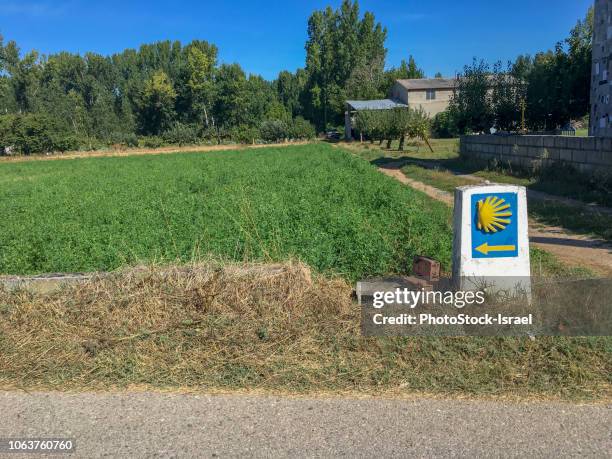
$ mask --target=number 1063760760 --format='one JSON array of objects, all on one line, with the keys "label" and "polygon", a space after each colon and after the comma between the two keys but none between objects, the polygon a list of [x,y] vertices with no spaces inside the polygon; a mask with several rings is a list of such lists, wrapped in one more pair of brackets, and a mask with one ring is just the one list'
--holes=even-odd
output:
[{"label": "number 1063760760", "polygon": [[75,440],[67,438],[0,438],[0,453],[8,453],[13,452],[17,453],[21,452],[56,453],[71,453],[75,451]]}]

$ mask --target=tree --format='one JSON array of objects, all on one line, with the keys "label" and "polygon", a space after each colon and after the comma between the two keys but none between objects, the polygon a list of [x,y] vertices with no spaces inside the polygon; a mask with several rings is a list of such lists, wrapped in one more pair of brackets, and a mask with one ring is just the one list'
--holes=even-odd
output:
[{"label": "tree", "polygon": [[10,83],[17,108],[20,113],[31,112],[36,110],[37,99],[40,93],[41,64],[37,50],[30,51],[21,59],[19,55],[20,51],[18,46],[14,41],[10,41],[7,45],[2,47],[2,62],[4,68],[10,76]]},{"label": "tree", "polygon": [[393,110],[393,122],[395,126],[395,131],[399,138],[399,143],[398,150],[403,150],[404,146],[405,138],[409,134],[411,127],[413,115],[413,110],[409,108],[398,108]]},{"label": "tree", "polygon": [[[273,85],[258,75],[250,75],[246,84],[244,115],[242,122],[251,126],[256,126],[265,118],[270,111],[272,106],[275,105],[280,109],[281,105],[277,100]],[[290,118],[289,113],[285,111],[283,106],[283,112]]]},{"label": "tree", "polygon": [[176,99],[176,92],[167,74],[162,70],[158,70],[146,81],[139,101],[139,124],[141,132],[147,134],[158,135],[170,126],[171,121],[175,118],[174,104]]},{"label": "tree", "polygon": [[409,137],[420,139],[426,143],[432,153],[433,153],[433,148],[429,142],[430,132],[430,123],[428,115],[422,107],[415,110],[411,110],[411,115],[409,119],[408,129],[407,133]]},{"label": "tree", "polygon": [[283,140],[289,136],[289,128],[285,122],[280,120],[267,120],[261,123],[260,130],[260,134],[262,139],[267,142],[278,142]]},{"label": "tree", "polygon": [[209,111],[212,106],[214,99],[214,83],[213,78],[217,52],[216,47],[208,45],[209,44],[204,42],[204,46],[199,46],[195,43],[190,44],[186,49],[187,59],[187,85],[189,89],[191,98],[191,109],[197,121],[201,124],[204,122],[207,128],[210,126]]},{"label": "tree", "polygon": [[356,70],[361,73],[380,68],[380,62],[384,63],[386,52],[384,45],[386,30],[376,21],[372,13],[366,13],[360,21],[358,3],[350,0],[344,0],[336,12],[329,7],[322,11],[315,11],[308,20],[308,39],[306,43],[306,66],[307,80],[305,89],[306,99],[306,114],[317,123],[319,128],[324,128],[330,122],[337,123],[341,121],[346,97],[357,89],[355,85],[347,86],[349,80]]},{"label": "tree", "polygon": [[347,98],[352,99],[375,99],[384,97],[385,93],[382,89],[384,85],[384,61],[379,58],[371,62],[365,62],[360,64],[354,68],[346,84],[346,88]]},{"label": "tree", "polygon": [[434,117],[431,123],[431,130],[437,138],[452,138],[458,136],[458,130],[455,124],[455,121],[450,111],[446,109],[445,111],[437,113]]},{"label": "tree", "polygon": [[361,110],[356,113],[356,128],[360,133],[360,137],[367,137],[372,141],[377,140],[382,143],[385,132],[385,124],[386,120],[385,111],[379,110]]},{"label": "tree", "polygon": [[568,47],[568,51],[570,87],[569,113],[572,118],[576,118],[584,116],[589,111],[590,97],[591,62],[592,52],[593,22],[594,12],[592,5],[588,10],[584,20],[579,20],[576,25],[570,32],[570,37],[565,40]]},{"label": "tree", "polygon": [[520,111],[521,101],[524,97],[523,82],[516,76],[512,72],[513,68],[511,63],[508,63],[507,70],[504,71],[500,62],[494,65],[491,81],[492,89],[492,109],[494,113],[495,123],[498,128],[509,131],[518,129],[520,121]]},{"label": "tree", "polygon": [[278,99],[292,116],[297,116],[303,114],[304,89],[306,84],[307,75],[303,69],[299,69],[294,73],[287,71],[281,71],[279,74],[277,79],[274,83]]},{"label": "tree", "polygon": [[465,65],[463,74],[458,75],[457,82],[453,95],[449,104],[449,109],[460,133],[464,133],[472,131],[487,131],[493,125],[494,119],[494,112],[492,106],[491,97],[489,93],[490,84],[489,75],[489,66],[483,61],[477,61],[475,58],[472,65]]},{"label": "tree", "polygon": [[425,74],[423,70],[418,67],[412,55],[410,55],[407,62],[403,59],[398,68],[392,68],[385,72],[383,85],[381,89],[384,94],[388,94],[396,79],[416,79],[425,78]]},{"label": "tree", "polygon": [[551,129],[566,123],[571,119],[580,118],[588,114],[590,92],[592,35],[593,31],[593,9],[589,8],[584,20],[579,20],[566,39],[557,43],[554,50],[537,53],[534,58],[527,56],[519,56],[513,65],[513,75],[525,83],[524,91],[527,104],[527,117],[530,127],[536,129]]},{"label": "tree", "polygon": [[361,137],[365,136],[372,140],[378,140],[382,143],[385,138],[387,141],[387,148],[390,148],[392,139],[399,138],[399,150],[403,150],[405,137],[418,138],[426,142],[430,149],[429,138],[429,119],[424,109],[420,106],[417,110],[408,107],[404,108],[396,108],[389,110],[361,110],[357,112],[355,123],[356,130],[360,132]]},{"label": "tree", "polygon": [[218,70],[216,76],[216,88],[217,96],[215,100],[215,115],[219,120],[219,124],[227,127],[235,125],[245,124],[247,84],[246,76],[241,67],[237,64],[222,64]]}]

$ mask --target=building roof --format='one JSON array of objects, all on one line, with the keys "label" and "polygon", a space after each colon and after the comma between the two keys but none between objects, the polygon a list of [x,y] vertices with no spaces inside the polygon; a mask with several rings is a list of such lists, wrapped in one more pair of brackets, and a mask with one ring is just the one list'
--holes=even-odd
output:
[{"label": "building roof", "polygon": [[407,105],[390,99],[380,99],[376,100],[346,100],[347,104],[355,110],[372,110],[389,109],[403,107],[407,107]]},{"label": "building roof", "polygon": [[456,84],[456,79],[438,78],[431,79],[399,79],[395,81],[408,90],[415,90],[438,89],[451,89],[455,88]]}]

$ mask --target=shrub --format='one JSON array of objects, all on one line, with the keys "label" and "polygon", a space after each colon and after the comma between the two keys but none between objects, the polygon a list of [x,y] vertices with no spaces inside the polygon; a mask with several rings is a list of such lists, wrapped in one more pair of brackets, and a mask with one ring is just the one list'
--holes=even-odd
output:
[{"label": "shrub", "polygon": [[292,120],[291,125],[289,131],[289,137],[293,139],[298,139],[303,140],[312,139],[315,137],[316,133],[314,126],[309,122],[302,117],[299,116]]},{"label": "shrub", "polygon": [[158,148],[164,145],[164,142],[162,138],[158,136],[143,136],[145,137],[141,137],[139,141],[139,145],[146,148]]},{"label": "shrub", "polygon": [[247,144],[251,144],[255,140],[260,138],[260,134],[259,130],[255,127],[245,125],[234,126],[230,131],[230,136],[233,141],[240,143]]},{"label": "shrub", "polygon": [[262,140],[269,142],[277,142],[283,140],[289,136],[289,130],[287,125],[285,122],[278,120],[267,120],[261,123],[260,132]]},{"label": "shrub", "polygon": [[432,135],[436,138],[451,138],[455,137],[459,134],[451,112],[447,110],[439,113],[434,116],[431,127]]},{"label": "shrub", "polygon": [[111,145],[122,145],[128,147],[138,147],[138,137],[132,132],[127,133],[123,132],[113,132],[110,136],[109,140]]},{"label": "shrub", "polygon": [[219,138],[219,133],[216,128],[216,127],[211,126],[203,129],[200,135],[201,139],[211,142],[217,142]]},{"label": "shrub", "polygon": [[129,133],[125,135],[125,139],[124,142],[127,147],[137,147],[138,145],[138,139],[135,133]]},{"label": "shrub", "polygon": [[46,116],[30,114],[25,115],[6,115],[1,117],[2,121],[0,124],[0,141],[3,147],[12,146],[18,152],[24,154],[41,153],[53,151],[54,145],[50,134],[53,130],[51,121]]},{"label": "shrub", "polygon": [[171,127],[162,134],[163,140],[168,143],[181,145],[194,144],[198,143],[199,139],[197,126],[175,122]]},{"label": "shrub", "polygon": [[73,134],[66,134],[59,132],[61,133],[55,133],[52,137],[52,150],[57,151],[63,152],[73,150],[77,150],[81,145],[86,143]]}]

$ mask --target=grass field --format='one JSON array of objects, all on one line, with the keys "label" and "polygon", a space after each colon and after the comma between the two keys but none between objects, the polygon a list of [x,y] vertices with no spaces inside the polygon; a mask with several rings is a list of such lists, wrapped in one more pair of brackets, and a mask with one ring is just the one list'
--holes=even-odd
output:
[{"label": "grass field", "polygon": [[449,267],[451,239],[450,214],[444,206],[380,174],[369,164],[326,144],[313,144],[304,146],[238,151],[45,161],[0,164],[0,213],[3,223],[0,235],[0,272],[9,274],[109,270],[137,263],[187,261],[211,257],[230,260],[285,260],[292,257],[301,259],[319,271],[339,273],[351,279],[366,275],[405,271],[414,254],[430,255]]},{"label": "grass field", "polygon": [[361,157],[369,161],[373,161],[382,157],[389,158],[403,158],[444,160],[457,158],[459,154],[459,139],[430,139],[430,143],[434,151],[432,153],[429,149],[423,142],[412,140],[406,142],[402,151],[398,150],[399,144],[399,140],[392,141],[390,150],[386,148],[386,141],[381,145],[376,142],[372,143],[368,142],[358,143],[360,142],[343,143],[342,146],[356,153]]},{"label": "grass field", "polygon": [[[77,390],[143,388],[330,394],[495,396],[600,400],[610,398],[611,341],[606,338],[365,338],[360,333],[360,308],[351,298],[352,280],[363,275],[406,271],[414,253],[433,256],[448,266],[451,246],[450,209],[378,172],[371,164],[324,143],[304,146],[240,151],[26,162],[0,165],[1,211],[4,223],[0,241],[0,268],[5,273],[108,270],[141,262],[179,262],[179,266],[119,270],[116,274],[49,293],[0,290],[0,388]],[[575,274],[546,253],[532,250],[532,266],[536,274]],[[309,263],[284,262],[281,266],[250,268],[243,260],[284,260],[293,257]],[[223,261],[193,265],[181,262],[212,258]],[[227,260],[239,261],[235,268]]]}]

